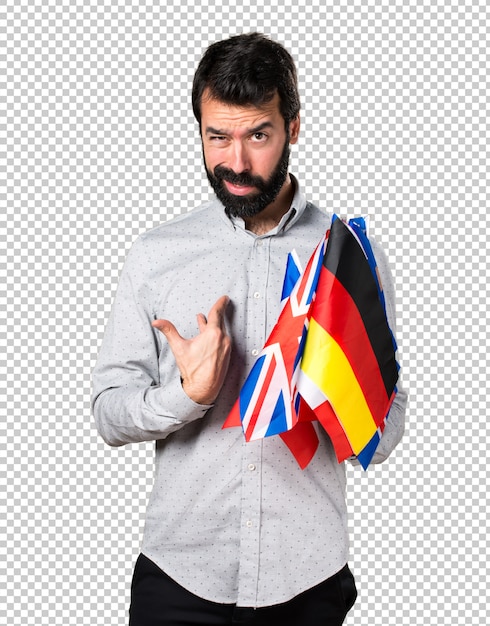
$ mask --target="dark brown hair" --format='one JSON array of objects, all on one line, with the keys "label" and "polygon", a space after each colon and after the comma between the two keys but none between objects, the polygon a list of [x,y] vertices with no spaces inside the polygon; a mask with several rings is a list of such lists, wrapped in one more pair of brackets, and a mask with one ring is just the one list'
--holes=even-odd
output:
[{"label": "dark brown hair", "polygon": [[259,33],[250,33],[236,36],[210,45],[205,52],[199,64],[194,77],[192,93],[192,104],[194,115],[201,125],[201,104],[204,91],[208,90],[212,98],[228,104],[240,106],[260,106],[272,99],[277,91],[280,99],[280,111],[288,128],[290,122],[298,116],[300,108],[296,69],[293,59],[283,46]]}]

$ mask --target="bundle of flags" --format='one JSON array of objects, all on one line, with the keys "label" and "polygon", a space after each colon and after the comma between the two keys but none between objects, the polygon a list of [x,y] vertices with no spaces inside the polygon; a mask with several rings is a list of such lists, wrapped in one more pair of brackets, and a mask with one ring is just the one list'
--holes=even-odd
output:
[{"label": "bundle of flags", "polygon": [[396,343],[388,324],[382,287],[363,218],[355,218],[346,223],[334,215],[329,229],[316,248],[303,273],[295,252],[289,253],[282,297],[282,308],[279,318],[245,382],[224,427],[241,426],[248,441],[278,434],[304,469],[314,456],[319,443],[317,432],[313,424],[317,420],[330,436],[339,463],[354,455],[366,470],[379,442],[395,394],[399,368],[395,358]]}]

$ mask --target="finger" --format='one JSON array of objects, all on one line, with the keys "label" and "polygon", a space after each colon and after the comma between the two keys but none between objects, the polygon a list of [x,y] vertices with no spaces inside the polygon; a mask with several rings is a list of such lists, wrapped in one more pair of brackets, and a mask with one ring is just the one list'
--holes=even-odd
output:
[{"label": "finger", "polygon": [[218,299],[209,312],[208,317],[208,324],[212,324],[217,325],[224,331],[224,319],[225,311],[228,305],[230,300],[228,296],[224,295]]},{"label": "finger", "polygon": [[197,315],[197,319],[198,327],[201,334],[205,329],[207,325],[207,320],[205,316],[201,313],[200,313],[198,314]]},{"label": "finger", "polygon": [[156,328],[162,332],[171,346],[186,340],[180,335],[173,323],[168,320],[161,319],[157,319],[152,322],[152,327]]}]

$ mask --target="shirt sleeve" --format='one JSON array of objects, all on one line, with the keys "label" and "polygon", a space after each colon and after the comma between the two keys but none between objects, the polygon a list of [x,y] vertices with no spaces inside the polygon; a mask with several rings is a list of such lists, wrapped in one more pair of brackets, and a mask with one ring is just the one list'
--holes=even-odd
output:
[{"label": "shirt sleeve", "polygon": [[[401,378],[399,378],[397,384],[397,392],[389,412],[384,431],[371,462],[375,464],[385,461],[400,441],[404,433],[405,427],[405,417],[407,401],[407,391],[402,387]],[[388,323],[396,338],[395,299],[394,283],[385,253],[379,244],[374,240],[370,240],[377,264],[384,293]],[[354,457],[350,458],[351,464],[358,465],[359,461]],[[398,352],[396,356],[398,361]]]},{"label": "shirt sleeve", "polygon": [[155,316],[151,289],[144,277],[149,270],[150,261],[146,258],[144,242],[140,238],[133,245],[122,271],[112,310],[93,373],[92,409],[98,431],[106,443],[113,446],[119,446],[127,443],[163,439],[186,424],[204,416],[210,406],[197,404],[187,396],[182,387],[179,372],[171,355],[165,362],[160,362],[161,338],[151,324]]}]

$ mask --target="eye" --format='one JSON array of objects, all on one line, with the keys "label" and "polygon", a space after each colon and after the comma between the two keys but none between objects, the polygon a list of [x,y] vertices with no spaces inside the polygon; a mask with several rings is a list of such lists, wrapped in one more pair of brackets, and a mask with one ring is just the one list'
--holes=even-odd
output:
[{"label": "eye", "polygon": [[263,132],[260,131],[255,133],[251,136],[251,140],[256,143],[261,143],[267,140],[268,136]]}]

